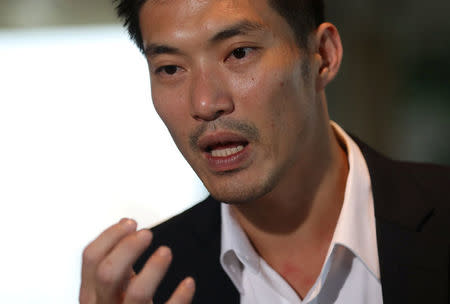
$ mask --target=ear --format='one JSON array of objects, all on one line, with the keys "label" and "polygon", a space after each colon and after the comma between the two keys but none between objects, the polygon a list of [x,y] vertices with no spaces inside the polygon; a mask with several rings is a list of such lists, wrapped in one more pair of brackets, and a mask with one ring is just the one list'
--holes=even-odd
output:
[{"label": "ear", "polygon": [[317,90],[323,90],[330,81],[334,79],[338,72],[342,61],[343,53],[343,49],[339,33],[336,27],[330,23],[322,23],[316,30],[314,34],[314,53],[315,71],[317,78]]}]

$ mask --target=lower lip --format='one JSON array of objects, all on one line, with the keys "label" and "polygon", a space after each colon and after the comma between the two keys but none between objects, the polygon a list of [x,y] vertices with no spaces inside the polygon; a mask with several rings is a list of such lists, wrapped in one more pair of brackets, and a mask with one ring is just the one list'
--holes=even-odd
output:
[{"label": "lower lip", "polygon": [[206,157],[208,161],[209,166],[212,171],[218,172],[222,172],[233,171],[243,167],[244,162],[248,159],[249,155],[249,143],[244,148],[244,149],[234,154],[224,157],[214,157],[209,153],[205,152]]}]

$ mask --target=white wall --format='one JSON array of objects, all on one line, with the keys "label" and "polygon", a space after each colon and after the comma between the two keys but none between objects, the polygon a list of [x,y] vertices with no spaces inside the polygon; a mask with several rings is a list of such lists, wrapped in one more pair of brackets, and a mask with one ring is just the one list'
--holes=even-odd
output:
[{"label": "white wall", "polygon": [[24,31],[0,32],[0,292],[0,303],[77,303],[80,274],[81,252],[84,246],[102,230],[122,217],[134,217],[141,227],[150,226],[186,208],[207,195],[206,191],[173,144],[169,134],[153,109],[146,63],[144,59],[120,27],[87,27]]}]

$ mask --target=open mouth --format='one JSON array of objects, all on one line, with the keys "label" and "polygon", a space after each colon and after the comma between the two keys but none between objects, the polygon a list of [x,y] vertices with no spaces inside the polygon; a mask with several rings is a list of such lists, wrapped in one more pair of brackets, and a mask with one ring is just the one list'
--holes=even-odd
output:
[{"label": "open mouth", "polygon": [[219,131],[214,133],[207,134],[201,137],[197,142],[197,146],[203,153],[210,169],[215,172],[233,172],[244,167],[251,154],[250,145],[250,141],[242,135],[230,132]]}]

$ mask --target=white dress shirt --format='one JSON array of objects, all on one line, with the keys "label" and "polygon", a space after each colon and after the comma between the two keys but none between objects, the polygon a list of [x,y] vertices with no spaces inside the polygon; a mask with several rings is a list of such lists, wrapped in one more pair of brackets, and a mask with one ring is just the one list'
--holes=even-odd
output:
[{"label": "white dress shirt", "polygon": [[328,252],[320,274],[313,286],[302,300],[290,285],[257,254],[246,235],[233,216],[228,205],[222,203],[221,208],[222,225],[221,229],[221,254],[220,261],[222,266],[240,293],[240,299],[242,304],[266,303],[271,304],[297,303],[326,304],[330,303],[347,304],[382,304],[382,295],[378,257],[373,199],[370,177],[365,160],[358,146],[336,123],[330,122],[342,143],[346,146],[349,168],[343,204]]}]

